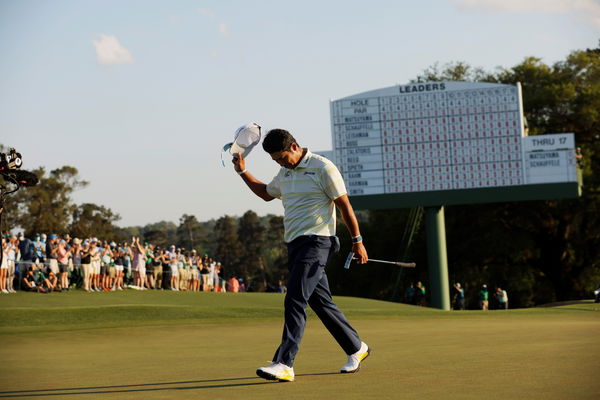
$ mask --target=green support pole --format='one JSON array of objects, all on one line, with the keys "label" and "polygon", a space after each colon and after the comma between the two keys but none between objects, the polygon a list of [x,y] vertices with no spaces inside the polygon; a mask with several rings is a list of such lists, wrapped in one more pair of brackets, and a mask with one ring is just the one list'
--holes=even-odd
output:
[{"label": "green support pole", "polygon": [[438,308],[444,310],[450,310],[450,301],[446,244],[445,225],[444,210],[443,206],[426,207],[426,229],[427,245],[428,265],[431,300],[431,307]]}]

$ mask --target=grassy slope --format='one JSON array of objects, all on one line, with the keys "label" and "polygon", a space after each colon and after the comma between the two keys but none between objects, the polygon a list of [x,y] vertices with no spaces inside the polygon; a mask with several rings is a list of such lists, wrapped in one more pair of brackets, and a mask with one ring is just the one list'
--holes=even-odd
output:
[{"label": "grassy slope", "polygon": [[0,397],[87,398],[181,399],[188,398],[274,399],[341,398],[349,399],[448,398],[595,398],[600,392],[596,369],[600,355],[600,306],[590,303],[551,308],[486,312],[445,312],[391,303],[352,298],[336,299],[363,337],[375,350],[360,373],[348,376],[335,373],[345,358],[317,319],[311,317],[296,364],[297,382],[283,385],[264,382],[254,376],[255,368],[266,363],[279,339],[282,296],[274,294],[202,294],[159,292],[99,293],[71,292],[46,295],[20,294],[0,297],[0,358]]}]

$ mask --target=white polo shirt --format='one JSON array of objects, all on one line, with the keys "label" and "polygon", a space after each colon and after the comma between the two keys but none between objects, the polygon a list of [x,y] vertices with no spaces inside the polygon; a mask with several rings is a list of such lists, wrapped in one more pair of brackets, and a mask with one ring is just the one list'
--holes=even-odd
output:
[{"label": "white polo shirt", "polygon": [[328,159],[319,155],[313,154],[308,150],[297,166],[293,169],[281,168],[279,172],[267,186],[266,190],[271,196],[281,199],[284,207],[284,226],[285,230],[284,241],[288,243],[302,235],[334,236],[336,231],[336,216],[334,200],[347,193],[343,179],[337,167]]}]

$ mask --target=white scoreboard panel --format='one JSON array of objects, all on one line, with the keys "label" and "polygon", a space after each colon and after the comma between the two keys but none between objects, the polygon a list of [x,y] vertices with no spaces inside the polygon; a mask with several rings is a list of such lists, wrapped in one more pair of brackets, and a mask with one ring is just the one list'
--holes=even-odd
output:
[{"label": "white scoreboard panel", "polygon": [[553,183],[560,182],[577,182],[577,164],[575,156],[575,145],[573,133],[565,133],[563,134],[554,134],[540,135],[525,137],[523,141],[525,178],[527,184]]},{"label": "white scoreboard panel", "polygon": [[525,183],[522,142],[524,136],[521,91],[520,85],[456,82],[430,82],[404,85],[375,90],[343,98],[330,103],[331,113],[334,159],[343,175],[350,195],[360,195],[419,192],[521,185]]}]

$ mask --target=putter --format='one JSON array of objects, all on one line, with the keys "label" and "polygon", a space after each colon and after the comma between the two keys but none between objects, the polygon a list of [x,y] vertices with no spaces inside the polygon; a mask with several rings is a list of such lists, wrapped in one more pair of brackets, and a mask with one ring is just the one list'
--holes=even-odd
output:
[{"label": "putter", "polygon": [[[384,260],[372,259],[368,258],[367,262],[371,262],[389,264],[407,268],[412,268],[416,267],[416,263],[412,262],[409,263],[396,261],[388,261]],[[349,269],[351,263],[354,258],[354,253],[350,252],[345,262],[344,267],[345,269]]]}]

